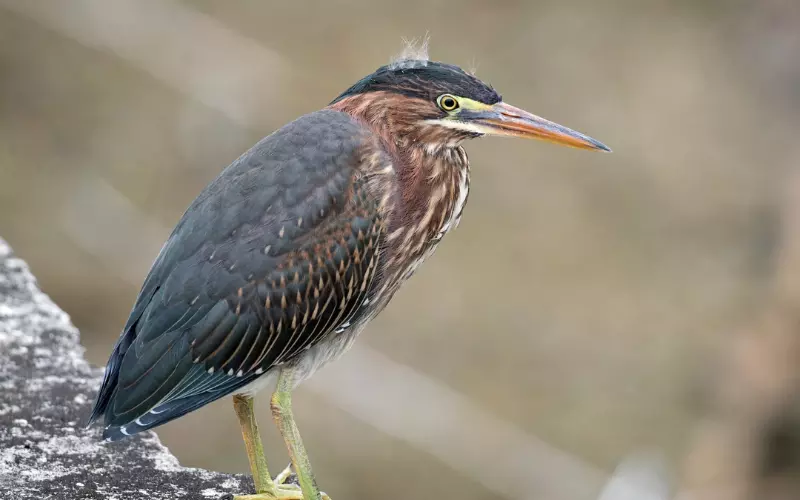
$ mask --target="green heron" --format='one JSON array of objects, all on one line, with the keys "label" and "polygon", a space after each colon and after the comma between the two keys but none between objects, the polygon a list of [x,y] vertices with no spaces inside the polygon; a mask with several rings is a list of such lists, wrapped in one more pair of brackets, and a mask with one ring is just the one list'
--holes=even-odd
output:
[{"label": "green heron", "polygon": [[[323,365],[346,351],[366,324],[385,307],[399,287],[436,248],[442,237],[459,224],[469,190],[469,163],[461,142],[467,139],[495,135],[541,139],[583,149],[610,151],[603,143],[505,103],[491,86],[458,67],[418,57],[401,59],[361,79],[323,109],[303,116],[263,139],[224,170],[198,196],[183,215],[154,262],[109,359],[90,421],[104,417],[103,437],[114,441],[163,424],[232,393],[257,492],[241,499],[321,499],[292,411],[291,391]],[[253,396],[264,387],[272,390],[271,412],[288,448],[291,464],[273,480],[268,471],[254,412]],[[287,482],[293,468],[299,485]]]}]

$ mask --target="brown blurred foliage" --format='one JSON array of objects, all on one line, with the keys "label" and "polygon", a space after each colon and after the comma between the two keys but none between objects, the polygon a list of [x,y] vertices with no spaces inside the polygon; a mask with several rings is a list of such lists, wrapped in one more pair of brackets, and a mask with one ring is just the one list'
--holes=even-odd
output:
[{"label": "brown blurred foliage", "polygon": [[[800,261],[781,262],[784,187],[800,164],[800,149],[795,140],[800,102],[800,5],[792,0],[742,1],[438,0],[309,2],[117,1],[33,2],[0,0],[0,234],[31,264],[43,287],[80,327],[90,361],[103,365],[154,256],[186,206],[216,173],[261,137],[299,115],[322,107],[346,87],[401,51],[401,38],[431,34],[431,57],[472,67],[514,104],[599,138],[615,149],[613,155],[595,155],[522,141],[480,140],[466,146],[473,164],[472,193],[463,223],[361,338],[361,344],[455,392],[492,417],[470,428],[479,447],[440,438],[436,450],[419,446],[438,407],[419,408],[403,423],[423,437],[411,442],[409,429],[378,429],[365,413],[331,401],[330,390],[298,390],[295,410],[322,487],[336,498],[493,498],[516,490],[491,485],[517,481],[546,464],[526,463],[504,477],[477,478],[456,457],[470,453],[477,464],[502,462],[509,449],[494,439],[499,421],[530,439],[541,439],[589,470],[611,472],[622,457],[641,449],[660,450],[674,470],[695,452],[707,429],[744,408],[760,408],[761,386],[733,405],[715,403],[741,369],[720,367],[735,344],[751,355],[761,348],[738,339],[773,307],[775,275],[800,273]],[[244,472],[248,466],[229,401],[222,401],[158,430],[161,437],[186,465]],[[267,434],[273,473],[287,461],[276,433]],[[414,406],[415,394],[397,394],[369,386],[371,397]],[[752,463],[726,469],[737,478],[752,478]],[[720,435],[728,446],[743,435],[740,427]],[[797,388],[787,383],[776,400],[790,400]],[[552,484],[580,483],[581,478],[551,476]],[[795,343],[796,325],[790,321],[782,338]],[[767,372],[778,366],[767,353],[761,362]],[[743,440],[735,450],[756,450],[755,441]],[[746,424],[767,428],[767,418],[753,418]]]}]

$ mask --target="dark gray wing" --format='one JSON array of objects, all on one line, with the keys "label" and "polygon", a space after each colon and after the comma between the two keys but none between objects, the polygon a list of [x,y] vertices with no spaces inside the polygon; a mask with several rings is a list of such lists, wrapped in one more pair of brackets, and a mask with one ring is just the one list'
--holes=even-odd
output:
[{"label": "dark gray wing", "polygon": [[104,414],[107,437],[116,438],[161,424],[238,389],[272,367],[293,359],[357,315],[376,269],[383,224],[377,201],[360,169],[362,159],[373,143],[364,129],[343,113],[322,111],[298,119],[262,141],[232,164],[201,193],[184,215],[154,263],[106,369],[105,377],[91,420]]}]

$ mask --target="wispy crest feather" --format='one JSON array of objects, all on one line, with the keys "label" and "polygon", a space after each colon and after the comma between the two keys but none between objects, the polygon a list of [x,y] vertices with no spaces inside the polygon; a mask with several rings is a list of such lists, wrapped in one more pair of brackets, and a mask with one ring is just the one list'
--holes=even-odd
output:
[{"label": "wispy crest feather", "polygon": [[397,69],[428,66],[429,58],[429,45],[430,37],[427,33],[424,37],[411,39],[403,38],[404,48],[400,55],[392,59],[389,67],[393,69]]},{"label": "wispy crest feather", "polygon": [[467,71],[470,75],[475,76],[477,75],[478,67],[478,63],[475,57],[473,57],[470,63],[469,67]]}]

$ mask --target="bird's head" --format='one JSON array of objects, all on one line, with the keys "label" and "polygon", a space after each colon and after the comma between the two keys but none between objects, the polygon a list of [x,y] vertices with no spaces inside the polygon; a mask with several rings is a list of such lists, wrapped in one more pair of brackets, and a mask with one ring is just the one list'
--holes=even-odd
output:
[{"label": "bird's head", "polygon": [[402,59],[378,69],[352,86],[333,101],[331,107],[343,110],[366,119],[384,130],[393,140],[420,143],[427,145],[456,145],[465,139],[488,135],[530,138],[588,150],[611,151],[604,144],[583,134],[505,103],[500,95],[489,85],[457,66],[423,59]]}]

